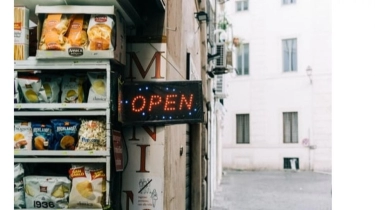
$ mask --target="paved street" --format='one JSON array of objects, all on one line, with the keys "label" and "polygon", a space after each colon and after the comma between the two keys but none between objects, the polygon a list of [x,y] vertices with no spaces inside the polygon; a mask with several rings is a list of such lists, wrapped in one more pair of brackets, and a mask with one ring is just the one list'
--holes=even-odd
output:
[{"label": "paved street", "polygon": [[295,172],[291,171],[225,171],[221,184],[215,194],[212,210],[330,210],[332,205],[331,189],[332,183],[330,174],[325,174],[312,172],[302,171]]}]

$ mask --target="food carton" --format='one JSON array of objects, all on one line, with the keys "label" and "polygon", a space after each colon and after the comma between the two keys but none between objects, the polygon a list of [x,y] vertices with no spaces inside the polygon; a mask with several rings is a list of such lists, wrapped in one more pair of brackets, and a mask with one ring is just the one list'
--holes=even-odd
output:
[{"label": "food carton", "polygon": [[14,60],[25,60],[28,58],[29,54],[29,9],[25,7],[14,7]]},{"label": "food carton", "polygon": [[[37,35],[38,39],[38,48],[36,54],[36,59],[111,59],[121,64],[125,64],[126,59],[125,50],[125,21],[121,14],[115,10],[115,6],[77,6],[67,5],[45,6],[36,5],[35,12],[38,17]],[[96,34],[101,34],[99,39]],[[74,40],[74,36],[79,38]],[[78,32],[83,31],[83,34]]]}]

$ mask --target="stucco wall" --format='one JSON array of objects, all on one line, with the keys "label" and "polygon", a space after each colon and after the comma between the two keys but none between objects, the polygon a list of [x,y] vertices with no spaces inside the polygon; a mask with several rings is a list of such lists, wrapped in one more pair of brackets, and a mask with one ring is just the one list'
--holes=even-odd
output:
[{"label": "stucco wall", "polygon": [[[314,170],[331,171],[331,48],[331,34],[330,1],[323,0],[307,1],[297,1],[297,5],[282,5],[280,1],[249,1],[249,11],[235,13],[235,1],[228,2],[226,6],[227,17],[233,25],[233,35],[242,38],[244,43],[249,43],[250,49],[250,76],[240,76],[226,75],[229,96],[225,101],[226,112],[225,117],[226,124],[224,131],[222,160],[224,168],[253,169],[283,169],[283,157],[298,157],[301,170],[313,169]],[[298,72],[282,73],[282,47],[281,40],[286,38],[297,38],[297,46]],[[282,138],[282,115],[283,111],[297,111],[299,123],[298,144],[284,144]],[[236,114],[250,113],[250,145],[236,144]],[[311,144],[316,145],[316,150],[311,150],[302,144],[303,138],[309,138]],[[312,84],[305,72],[307,66],[312,66]]]}]

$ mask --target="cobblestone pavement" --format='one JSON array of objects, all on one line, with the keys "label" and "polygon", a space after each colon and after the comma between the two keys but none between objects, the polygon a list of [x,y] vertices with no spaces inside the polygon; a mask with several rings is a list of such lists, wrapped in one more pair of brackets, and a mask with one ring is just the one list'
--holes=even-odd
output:
[{"label": "cobblestone pavement", "polygon": [[331,174],[326,174],[306,171],[225,171],[220,185],[215,192],[213,204],[211,210],[331,210],[332,204],[332,200],[331,191],[332,187]]}]

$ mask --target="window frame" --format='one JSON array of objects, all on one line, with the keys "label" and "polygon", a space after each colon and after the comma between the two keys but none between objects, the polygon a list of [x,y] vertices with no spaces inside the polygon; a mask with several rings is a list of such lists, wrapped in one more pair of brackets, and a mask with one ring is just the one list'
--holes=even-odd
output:
[{"label": "window frame", "polygon": [[[240,48],[238,48],[236,55],[237,68],[236,69],[237,76],[246,76],[250,75],[250,47],[249,43],[243,43]],[[247,67],[247,71],[246,73],[246,69]]]},{"label": "window frame", "polygon": [[287,5],[296,4],[296,0],[282,0],[282,5]]},{"label": "window frame", "polygon": [[[299,142],[299,125],[298,112],[296,111],[291,111],[287,112],[282,112],[282,125],[283,143],[286,144],[298,144]],[[286,114],[290,120],[289,121],[287,125],[286,121],[289,119],[286,119]],[[286,131],[286,130],[289,130],[287,134]],[[295,116],[295,120],[294,118]]]},{"label": "window frame", "polygon": [[[235,12],[237,12],[248,11],[249,9],[249,0],[236,0],[235,5]],[[246,5],[246,9],[245,7]]]},{"label": "window frame", "polygon": [[[250,144],[250,114],[246,113],[247,114],[236,114],[236,124],[235,122],[236,128],[236,144]],[[242,120],[244,121],[242,125],[239,125],[239,117],[244,117]],[[241,132],[243,137],[241,138],[240,139],[239,133]],[[242,129],[242,131],[239,131],[239,129]],[[245,118],[246,116],[247,118],[247,119]],[[245,125],[248,124],[247,126]],[[248,121],[245,121],[246,120]],[[245,130],[246,129],[248,130]]]},{"label": "window frame", "polygon": [[[282,47],[282,71],[285,72],[298,72],[298,39],[296,38],[285,38],[287,39],[282,39],[282,43],[281,41]],[[286,58],[286,54],[288,57],[288,61],[287,65],[285,62]],[[285,48],[286,45],[288,47],[292,49]],[[293,42],[289,43],[287,43],[291,41]]]}]

